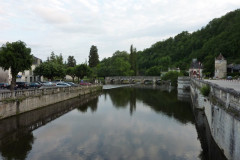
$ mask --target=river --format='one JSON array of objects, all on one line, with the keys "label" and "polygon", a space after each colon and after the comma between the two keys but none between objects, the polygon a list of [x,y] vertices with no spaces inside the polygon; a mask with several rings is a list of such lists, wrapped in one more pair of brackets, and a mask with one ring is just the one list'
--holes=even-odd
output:
[{"label": "river", "polygon": [[[208,133],[206,127],[199,125],[195,115],[202,115],[192,110],[191,102],[178,100],[177,91],[162,87],[153,88],[151,87],[144,87],[128,86],[128,87],[103,90],[102,94],[91,96],[91,100],[87,101],[88,97],[77,98],[48,107],[5,119],[0,121],[0,159],[59,160],[64,160],[68,159],[73,160],[77,159],[116,160],[124,159],[129,160],[147,159],[152,160],[192,160],[199,159],[203,160],[208,159],[224,159]],[[83,105],[83,101],[86,101]]]}]

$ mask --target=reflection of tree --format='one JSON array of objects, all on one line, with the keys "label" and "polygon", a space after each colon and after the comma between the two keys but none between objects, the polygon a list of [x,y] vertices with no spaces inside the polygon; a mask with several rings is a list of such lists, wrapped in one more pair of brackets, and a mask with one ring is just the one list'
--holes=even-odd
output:
[{"label": "reflection of tree", "polygon": [[194,123],[194,119],[191,108],[190,104],[187,102],[180,101],[177,99],[177,95],[176,91],[168,92],[164,92],[160,90],[156,89],[156,90],[144,88],[133,88],[127,87],[129,88],[122,88],[114,89],[106,91],[109,95],[111,99],[114,106],[118,108],[121,107],[126,107],[129,102],[130,106],[130,114],[132,115],[134,111],[135,109],[136,111],[136,99],[138,99],[142,101],[152,108],[154,111],[163,113],[171,117],[173,117],[183,123],[191,122]]},{"label": "reflection of tree", "polygon": [[92,112],[96,112],[98,104],[98,97],[90,101],[89,102],[79,106],[77,109],[81,112],[83,113],[87,112],[88,108],[90,108]]},{"label": "reflection of tree", "polygon": [[128,103],[129,103],[130,95],[130,89],[132,88],[120,88],[118,89],[113,89],[106,91],[108,92],[113,104],[114,104],[115,107],[119,108],[123,108],[127,107]]},{"label": "reflection of tree", "polygon": [[90,101],[89,106],[90,107],[92,112],[96,112],[98,103],[98,98],[95,99]]},{"label": "reflection of tree", "polygon": [[27,155],[32,148],[32,144],[34,143],[34,137],[32,133],[33,132],[29,132],[23,133],[25,132],[19,132],[21,133],[17,133],[16,138],[12,139],[9,140],[12,141],[8,143],[1,147],[0,150],[3,158],[4,157],[9,160],[14,159],[22,160],[26,159]]},{"label": "reflection of tree", "polygon": [[130,92],[130,115],[134,114],[133,113],[134,110],[135,112],[136,108],[136,89],[131,89]]}]

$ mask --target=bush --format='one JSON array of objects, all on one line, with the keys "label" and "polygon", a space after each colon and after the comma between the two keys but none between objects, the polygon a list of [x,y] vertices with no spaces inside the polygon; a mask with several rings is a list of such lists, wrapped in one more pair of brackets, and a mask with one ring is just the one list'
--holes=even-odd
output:
[{"label": "bush", "polygon": [[208,96],[210,92],[210,88],[209,85],[204,85],[200,90],[201,94],[207,97]]},{"label": "bush", "polygon": [[178,72],[174,71],[171,71],[167,72],[167,73],[163,75],[161,79],[164,80],[170,80],[172,85],[174,86],[178,86],[177,85],[178,76],[182,75]]}]

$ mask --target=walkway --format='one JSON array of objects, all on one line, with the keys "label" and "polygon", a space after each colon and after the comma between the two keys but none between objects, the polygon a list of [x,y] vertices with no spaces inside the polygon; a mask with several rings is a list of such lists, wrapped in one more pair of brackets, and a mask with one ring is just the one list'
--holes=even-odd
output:
[{"label": "walkway", "polygon": [[222,87],[229,88],[231,88],[237,91],[240,91],[240,81],[238,80],[204,80],[206,81],[217,84],[218,85]]}]

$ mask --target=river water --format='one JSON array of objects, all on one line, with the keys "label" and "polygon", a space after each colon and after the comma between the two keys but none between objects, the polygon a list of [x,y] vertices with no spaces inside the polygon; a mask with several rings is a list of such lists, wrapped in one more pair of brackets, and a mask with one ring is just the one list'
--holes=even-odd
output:
[{"label": "river water", "polygon": [[[177,91],[166,88],[139,87],[129,86],[129,87],[109,89],[104,91],[99,95],[92,96],[90,101],[86,100],[88,97],[80,99],[75,99],[49,107],[6,119],[0,121],[0,155],[0,159],[59,160],[64,160],[68,159],[73,160],[83,159],[110,160],[136,160],[140,159],[145,160],[191,160],[200,159],[204,160],[213,158],[209,144],[206,140],[205,128],[199,128],[196,123],[190,102],[178,100]],[[215,154],[220,155],[214,147]],[[84,100],[89,102],[81,104]],[[205,131],[200,133],[199,129]]]}]

